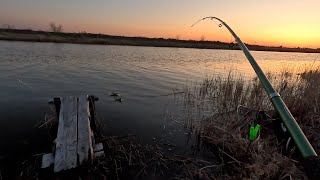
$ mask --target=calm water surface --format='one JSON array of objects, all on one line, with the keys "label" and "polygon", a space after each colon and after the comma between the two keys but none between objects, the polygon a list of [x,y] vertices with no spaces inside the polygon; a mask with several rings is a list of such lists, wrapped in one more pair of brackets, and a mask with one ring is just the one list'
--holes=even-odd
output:
[{"label": "calm water surface", "polygon": [[[36,123],[43,119],[48,109],[47,100],[53,97],[72,95],[93,94],[101,98],[97,103],[97,113],[99,118],[105,126],[105,135],[116,135],[135,134],[143,141],[149,143],[156,141],[169,141],[177,145],[176,149],[182,149],[187,143],[186,130],[178,124],[167,121],[170,115],[179,114],[180,109],[173,96],[162,96],[172,92],[174,88],[181,89],[186,84],[200,80],[207,76],[218,75],[225,75],[230,69],[242,73],[244,77],[252,77],[254,73],[241,51],[188,49],[172,48],[142,47],[88,45],[41,43],[13,42],[0,41],[0,128],[0,148],[3,152],[9,144],[21,143],[22,139],[30,139]],[[306,67],[319,65],[319,54],[263,52],[251,52],[265,71],[278,71],[285,67]],[[120,92],[124,99],[123,103],[114,102],[109,95],[115,91]]]}]

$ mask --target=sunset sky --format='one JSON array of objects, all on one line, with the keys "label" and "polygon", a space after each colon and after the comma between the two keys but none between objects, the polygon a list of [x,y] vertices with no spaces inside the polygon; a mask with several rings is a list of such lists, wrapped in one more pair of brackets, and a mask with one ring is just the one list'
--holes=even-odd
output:
[{"label": "sunset sky", "polygon": [[205,21],[192,28],[189,27],[196,21],[205,16],[215,16],[221,18],[231,26],[244,42],[252,44],[297,47],[303,47],[320,48],[320,0],[314,0],[203,0],[112,0],[46,0],[1,0],[0,13],[0,25],[3,26],[7,24],[13,25],[18,28],[31,28],[36,30],[40,29],[44,30],[48,29],[49,22],[55,22],[63,25],[65,32],[77,32],[84,31],[94,33],[101,33],[114,35],[135,36],[156,37],[200,40],[202,36],[207,40],[231,41],[232,39],[224,28],[219,28],[217,24],[213,21]]}]

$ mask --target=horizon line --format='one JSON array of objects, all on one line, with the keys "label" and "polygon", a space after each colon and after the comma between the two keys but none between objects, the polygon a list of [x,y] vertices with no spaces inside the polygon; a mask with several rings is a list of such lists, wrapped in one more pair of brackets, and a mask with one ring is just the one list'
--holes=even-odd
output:
[{"label": "horizon line", "polygon": [[[220,43],[229,44],[234,42],[228,42],[216,40],[207,40],[189,39],[185,39],[165,37],[157,37],[139,36],[121,35],[109,34],[92,32],[80,31],[79,32],[73,31],[75,32],[70,31],[52,32],[54,31],[40,29],[36,30],[32,28],[16,28],[15,26],[5,27],[4,28],[4,24],[0,29],[5,30],[13,30],[24,31],[43,32],[51,33],[78,34],[89,34],[100,35],[117,37],[132,38],[136,38],[155,39],[173,40],[180,41],[186,41],[205,42],[209,42]],[[251,44],[243,42],[247,45],[251,46],[270,47],[282,48],[297,49],[312,49],[316,50],[320,49],[320,47],[315,48],[309,47],[303,47],[297,46],[299,47],[294,47],[279,45],[271,45]]]}]

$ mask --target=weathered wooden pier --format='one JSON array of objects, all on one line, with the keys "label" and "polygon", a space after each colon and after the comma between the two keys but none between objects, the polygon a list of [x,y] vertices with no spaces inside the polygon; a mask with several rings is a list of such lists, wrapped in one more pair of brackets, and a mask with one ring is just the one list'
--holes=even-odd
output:
[{"label": "weathered wooden pier", "polygon": [[53,152],[48,154],[43,155],[41,168],[48,168],[53,166],[53,172],[59,172],[64,171],[78,167],[85,164],[91,164],[94,158],[104,155],[103,146],[101,143],[97,144],[95,142],[94,131],[96,131],[95,112],[95,102],[99,99],[93,96],[84,95],[77,97],[70,96],[68,97],[59,97],[49,101],[49,103],[54,105],[56,111],[58,123],[58,129],[56,133],[56,138],[53,144]]}]

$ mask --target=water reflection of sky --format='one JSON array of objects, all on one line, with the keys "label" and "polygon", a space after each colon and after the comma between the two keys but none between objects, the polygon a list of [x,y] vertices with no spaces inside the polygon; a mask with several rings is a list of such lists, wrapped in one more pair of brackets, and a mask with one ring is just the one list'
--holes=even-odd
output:
[{"label": "water reflection of sky", "polygon": [[[241,51],[168,48],[118,46],[85,45],[65,44],[10,42],[0,41],[0,112],[2,116],[0,122],[2,129],[0,133],[0,147],[4,147],[8,141],[14,140],[19,136],[23,136],[33,131],[34,124],[43,119],[45,114],[48,109],[47,100],[53,97],[70,95],[93,94],[101,98],[97,104],[97,112],[99,117],[105,125],[106,129],[105,133],[109,135],[137,134],[144,142],[152,142],[156,140],[165,141],[173,141],[182,149],[188,136],[182,126],[167,118],[168,114],[178,119],[180,110],[173,96],[160,96],[169,93],[176,88],[182,88],[188,83],[202,80],[205,76],[219,75],[224,76],[230,69],[241,74],[245,77],[251,77],[255,74]],[[320,59],[317,54],[262,52],[251,52],[258,62],[265,71],[277,72],[283,68],[301,68],[313,65],[318,67]],[[109,94],[114,91],[119,91],[125,101],[121,104],[113,101]]]}]

